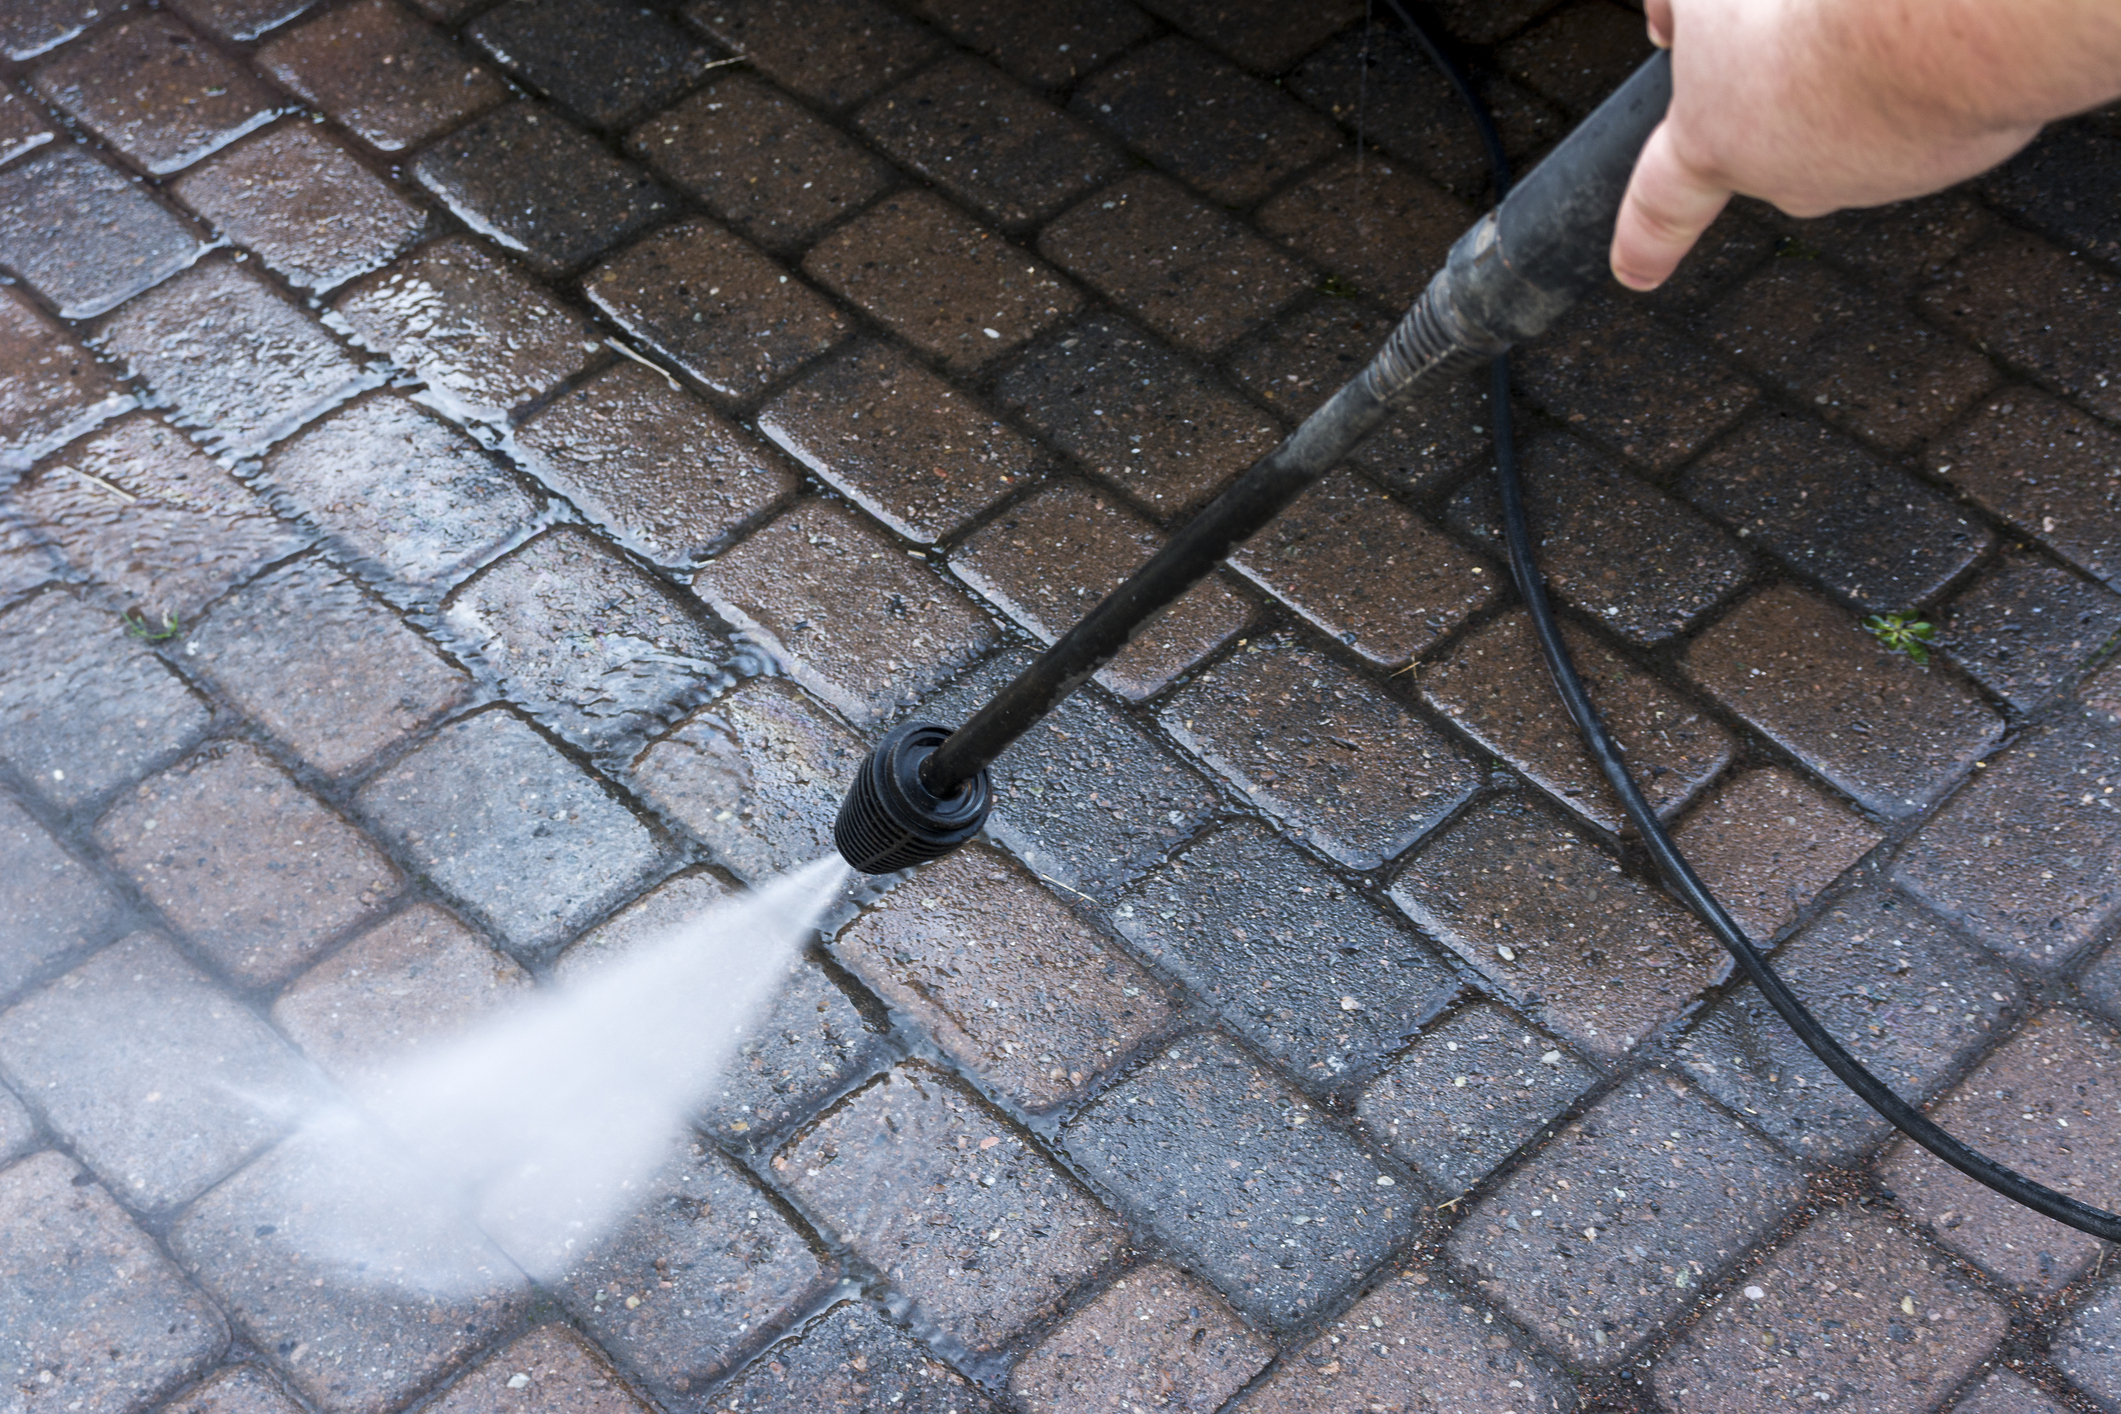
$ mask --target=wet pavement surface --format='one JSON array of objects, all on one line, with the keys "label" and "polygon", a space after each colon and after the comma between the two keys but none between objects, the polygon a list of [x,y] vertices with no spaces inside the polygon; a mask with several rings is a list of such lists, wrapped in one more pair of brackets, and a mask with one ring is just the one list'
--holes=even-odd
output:
[{"label": "wet pavement surface", "polygon": [[[868,743],[912,716],[957,723],[1350,374],[1489,194],[1473,131],[1419,51],[1356,5],[1172,0],[171,0],[0,5],[0,1410],[257,1414],[440,1411],[1610,1411],[2121,1409],[2121,1295],[2101,1244],[2008,1205],[1903,1143],[1816,1065],[1653,878],[1554,700],[1500,558],[1480,381],[1428,393],[1003,758],[986,840],[839,905],[629,1218],[545,1285],[468,1227],[433,1237],[463,1281],[414,1305],[305,1262],[318,1157],[281,1124],[290,1106],[828,849],[830,818]],[[2007,167],[1933,199],[1803,223],[1741,201],[1665,291],[1597,296],[1518,360],[1519,434],[1542,557],[1593,696],[1700,869],[1851,1049],[1978,1146],[2093,1203],[2121,1202],[2121,247],[2121,111],[2060,123]],[[1640,13],[1611,0],[1442,0],[1430,7],[1528,164],[1646,53]],[[1910,657],[1865,628],[1875,614],[1930,624]]]}]

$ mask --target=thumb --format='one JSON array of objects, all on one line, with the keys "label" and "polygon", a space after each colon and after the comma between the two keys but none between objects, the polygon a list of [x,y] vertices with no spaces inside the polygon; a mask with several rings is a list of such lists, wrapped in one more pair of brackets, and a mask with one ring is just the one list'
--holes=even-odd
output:
[{"label": "thumb", "polygon": [[1669,117],[1652,132],[1635,166],[1619,212],[1609,259],[1616,279],[1633,290],[1646,291],[1661,285],[1731,198],[1731,190],[1697,173],[1678,154]]}]

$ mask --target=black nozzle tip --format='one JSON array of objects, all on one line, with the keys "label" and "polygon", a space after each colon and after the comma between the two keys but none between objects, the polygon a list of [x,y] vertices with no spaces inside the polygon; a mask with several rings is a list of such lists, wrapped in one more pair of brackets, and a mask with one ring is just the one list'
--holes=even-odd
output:
[{"label": "black nozzle tip", "polygon": [[933,794],[920,777],[922,766],[949,734],[947,728],[914,721],[891,731],[864,761],[840,809],[833,831],[834,845],[852,868],[867,874],[890,873],[946,855],[975,836],[983,826],[992,805],[991,781],[985,768],[946,798]]}]

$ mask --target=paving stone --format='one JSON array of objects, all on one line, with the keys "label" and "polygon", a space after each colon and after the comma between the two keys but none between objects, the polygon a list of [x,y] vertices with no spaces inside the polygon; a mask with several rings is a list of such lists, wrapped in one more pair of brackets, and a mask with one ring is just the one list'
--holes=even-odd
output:
[{"label": "paving stone", "polygon": [[784,681],[761,675],[740,683],[721,699],[697,711],[635,758],[633,782],[646,799],[710,846],[719,860],[742,877],[760,882],[833,851],[832,828],[844,790],[867,754],[866,744]]},{"label": "paving stone", "polygon": [[496,1414],[500,1411],[530,1411],[536,1414],[579,1411],[583,1414],[645,1414],[650,1407],[635,1397],[599,1351],[562,1322],[555,1322],[534,1328],[468,1372],[441,1397],[428,1406],[439,1414]]},{"label": "paving stone", "polygon": [[1985,1377],[1973,1392],[1952,1407],[1955,1414],[2067,1414],[2066,1406],[2044,1391],[2008,1370],[1997,1369]]},{"label": "paving stone", "polygon": [[1851,267],[1870,282],[1898,294],[1906,294],[1942,275],[1952,258],[1976,240],[1999,228],[1995,217],[1960,188],[1878,208],[1851,210],[1812,220],[1796,221],[1772,212],[1769,218],[1788,232],[1781,249],[1797,258],[1814,248]]},{"label": "paving stone", "polygon": [[1480,1001],[1428,1031],[1362,1092],[1358,1112],[1367,1132],[1443,1192],[1467,1192],[1599,1080],[1598,1072],[1562,1050],[1554,1041],[1502,1007]]},{"label": "paving stone", "polygon": [[39,1147],[36,1123],[15,1096],[0,1089],[0,1167],[9,1164]]},{"label": "paving stone", "polygon": [[815,246],[802,264],[807,274],[853,303],[954,373],[970,373],[1075,312],[1082,295],[1040,260],[984,231],[936,196],[918,191],[887,197]]},{"label": "paving stone", "polygon": [[357,362],[309,317],[276,295],[262,280],[231,263],[215,262],[197,268],[134,300],[103,326],[96,343],[174,405],[178,423],[203,429],[209,447],[240,457],[255,455],[371,381]]},{"label": "paving stone", "polygon": [[1437,0],[1436,11],[1449,32],[1471,43],[1487,45],[1509,36],[1554,7],[1557,0]]},{"label": "paving stone", "polygon": [[323,292],[384,264],[406,247],[426,224],[426,213],[305,122],[294,121],[279,125],[188,172],[170,187],[177,197],[207,220],[219,234],[259,255],[268,266],[299,287]]},{"label": "paving stone", "polygon": [[563,4],[555,0],[512,0],[482,15],[467,32],[499,62],[598,128],[617,128],[676,97],[702,74],[711,50],[653,12],[611,0]]},{"label": "paving stone", "polygon": [[724,398],[745,399],[841,341],[850,330],[847,319],[826,300],[739,237],[707,221],[695,219],[656,232],[593,271],[584,284],[591,300],[634,336]]},{"label": "paving stone", "polygon": [[836,110],[860,101],[911,71],[939,48],[933,35],[874,0],[774,0],[767,4],[733,5],[724,0],[692,0],[682,13],[731,52],[745,56],[750,64],[773,81],[824,107]]},{"label": "paving stone", "polygon": [[919,1319],[977,1352],[992,1351],[1017,1331],[1054,1310],[1071,1286],[1125,1253],[1125,1232],[1093,1199],[992,1112],[949,1079],[905,1063],[852,1097],[808,1131],[773,1163],[783,1181],[818,1219],[914,1304]]},{"label": "paving stone", "polygon": [[[1050,712],[1039,726],[1010,746],[990,767],[996,803],[985,832],[1043,877],[1104,899],[1200,829],[1218,808],[1214,790],[1204,779],[1133,724],[1095,692],[1077,692]],[[1014,651],[991,658],[907,715],[947,726],[958,726],[1034,660],[1030,651]]]},{"label": "paving stone", "polygon": [[[1656,645],[1684,632],[1750,576],[1749,558],[1733,539],[1678,500],[1621,470],[1574,437],[1533,435],[1519,449],[1525,501],[1535,555],[1552,591],[1563,601],[1600,620],[1610,630],[1639,645]],[[1500,516],[1491,477],[1474,477],[1449,505],[1452,525],[1497,554],[1501,554]]]},{"label": "paving stone", "polygon": [[48,538],[75,571],[107,586],[145,620],[143,631],[162,632],[195,616],[204,605],[266,565],[302,549],[312,537],[275,518],[265,503],[181,434],[145,414],[134,413],[72,448],[64,460],[48,462],[16,499],[27,526]]},{"label": "paving stone", "polygon": [[1696,870],[1750,937],[1764,944],[1791,923],[1810,901],[1884,838],[1880,831],[1806,779],[1777,765],[1738,774],[1691,814],[1673,836]]},{"label": "paving stone", "polygon": [[[1600,829],[1618,833],[1626,823],[1617,798],[1583,745],[1556,692],[1524,611],[1512,610],[1463,639],[1446,658],[1427,668],[1418,679],[1423,699],[1473,737],[1481,747],[1504,760],[1569,809]],[[1664,684],[1633,666],[1585,631],[1565,623],[1562,634],[1595,705],[1628,758],[1649,801],[1662,817],[1676,813],[1731,762],[1737,746],[1729,733]]]},{"label": "paving stone", "polygon": [[1070,108],[1101,126],[1224,206],[1250,206],[1340,145],[1340,135],[1330,122],[1271,86],[1210,55],[1193,41],[1173,34],[1144,47],[1078,86]]},{"label": "paving stone", "polygon": [[550,108],[527,99],[514,101],[463,126],[423,152],[413,166],[414,176],[471,227],[522,258],[532,268],[548,275],[572,268],[675,209],[670,194],[644,172],[617,159]]},{"label": "paving stone", "polygon": [[2077,975],[2075,982],[2078,992],[2095,1007],[2108,1016],[2121,1016],[2121,950],[2108,947]]},{"label": "paving stone", "polygon": [[1273,1346],[1243,1323],[1214,1290],[1169,1264],[1159,1262],[1135,1269],[1069,1317],[1018,1363],[1010,1377],[1009,1390],[1033,1414],[1054,1414],[1088,1408],[1133,1408],[1144,1403],[1177,1411],[1217,1410],[1275,1356]]},{"label": "paving stone", "polygon": [[10,920],[9,947],[0,954],[0,999],[12,994],[68,954],[106,939],[122,924],[126,911],[119,899],[85,866],[68,854],[31,816],[11,799],[0,795],[0,855],[10,866],[0,876],[0,916]]},{"label": "paving stone", "polygon": [[1980,178],[1980,189],[2004,209],[2042,229],[2073,252],[2111,264],[2121,263],[2121,212],[2110,191],[2086,176],[2121,163],[2121,134],[2081,120],[2050,124],[2034,142],[2005,164]]},{"label": "paving stone", "polygon": [[1325,38],[1352,21],[1359,12],[1352,0],[1336,0],[1299,10],[1264,0],[1150,0],[1145,6],[1170,23],[1206,41],[1248,67],[1267,72],[1281,71]]},{"label": "paving stone", "polygon": [[1046,227],[1039,235],[1039,252],[1113,299],[1158,332],[1200,353],[1213,353],[1311,286],[1311,272],[1220,210],[1191,197],[1177,183],[1151,172],[1141,172],[1104,190]]},{"label": "paving stone", "polygon": [[173,0],[173,7],[196,27],[224,40],[249,41],[307,10],[316,0]]},{"label": "paving stone", "polygon": [[52,581],[64,571],[64,563],[54,547],[11,513],[14,507],[6,500],[0,500],[0,608],[10,605],[26,594]]},{"label": "paving stone", "polygon": [[385,919],[299,978],[272,1006],[272,1021],[310,1057],[342,1082],[415,1055],[420,1047],[445,1039],[526,991],[531,979],[513,962],[495,952],[443,909],[423,902]]},{"label": "paving stone", "polygon": [[20,0],[0,16],[0,50],[11,60],[22,61],[34,58],[80,33],[100,14],[100,0]]},{"label": "paving stone", "polygon": [[1415,302],[1459,235],[1474,222],[1475,211],[1425,179],[1377,157],[1342,156],[1267,202],[1257,214],[1261,226],[1323,267],[1389,305],[1403,308]]},{"label": "paving stone", "polygon": [[276,95],[206,43],[175,15],[149,13],[115,24],[36,71],[32,82],[44,97],[155,177],[174,173],[271,120],[280,109]]},{"label": "paving stone", "polygon": [[194,232],[132,181],[69,144],[31,158],[0,174],[0,261],[49,302],[62,318],[79,319],[102,313],[192,264],[204,249]]},{"label": "paving stone", "polygon": [[545,393],[584,368],[599,342],[593,327],[466,236],[427,245],[386,274],[380,271],[339,298],[334,307],[366,344],[426,381],[429,396],[453,415],[466,420],[505,421],[510,410]]},{"label": "paving stone", "polygon": [[[240,1332],[307,1402],[338,1414],[383,1414],[407,1402],[519,1323],[531,1295],[517,1270],[480,1234],[443,1213],[404,1214],[399,1232],[360,1235],[358,1248],[379,1272],[406,1272],[404,1278],[356,1276],[338,1254],[349,1240],[343,1177],[332,1170],[338,1153],[308,1137],[297,1137],[213,1191],[181,1218],[167,1238],[180,1263],[212,1294]],[[425,1310],[423,1319],[408,1319],[408,1303]]]},{"label": "paving stone", "polygon": [[1747,1274],[1743,1293],[1726,1293],[1692,1324],[1651,1376],[1661,1407],[1678,1414],[1749,1410],[1828,1394],[1828,1402],[1847,1401],[1884,1414],[1919,1414],[1981,1365],[2007,1327],[2008,1313],[1951,1263],[1881,1216],[1861,1209],[1830,1209]]},{"label": "paving stone", "polygon": [[0,1069],[15,1089],[32,1096],[52,1129],[106,1185],[137,1209],[159,1213],[183,1204],[277,1139],[290,1113],[321,1098],[320,1086],[296,1053],[268,1027],[157,938],[137,933],[95,956],[0,1017]]},{"label": "paving stone", "polygon": [[39,313],[30,301],[13,290],[0,290],[0,473],[25,471],[35,460],[131,408],[137,401],[85,350]]},{"label": "paving stone", "polygon": [[1775,226],[1788,220],[1764,204],[1742,197],[1733,199],[1703,235],[1672,277],[1645,298],[1648,306],[1692,328],[1701,311],[1713,306],[1727,291],[1768,260],[1788,238],[1775,234]]},{"label": "paving stone", "polygon": [[2081,685],[2079,697],[2088,708],[2121,724],[2121,659],[2110,659],[2104,667]]},{"label": "paving stone", "polygon": [[998,643],[997,629],[965,597],[925,569],[909,564],[906,552],[852,513],[822,500],[808,497],[699,572],[692,587],[718,614],[769,652],[796,681],[859,725],[872,723],[926,692]]},{"label": "paving stone", "polygon": [[2121,1402],[2121,1341],[2116,1340],[2115,1315],[2117,1309],[2112,1281],[2094,1290],[2092,1303],[2080,1308],[2073,1318],[2050,1338],[2052,1359],[2078,1388],[2098,1398],[2109,1410]]},{"label": "paving stone", "polygon": [[1729,971],[1725,956],[1704,929],[1666,896],[1624,873],[1607,853],[1576,837],[1549,808],[1523,797],[1499,796],[1475,806],[1421,852],[1393,882],[1390,896],[1430,936],[1452,948],[1525,1014],[1605,1065],[1617,1062]]},{"label": "paving stone", "polygon": [[358,798],[360,810],[425,876],[498,926],[493,930],[518,959],[547,954],[618,899],[629,895],[661,857],[661,847],[645,827],[597,782],[515,717],[497,710],[448,724],[434,739],[365,786]]},{"label": "paving stone", "polygon": [[1124,167],[1123,158],[1078,122],[971,56],[949,56],[871,102],[853,117],[854,128],[921,177],[1006,226],[1041,220],[1106,182]]},{"label": "paving stone", "polygon": [[1927,456],[1928,467],[1981,506],[2110,586],[2121,588],[2121,436],[2075,408],[2021,385],[2004,390],[1988,401]]},{"label": "paving stone", "polygon": [[1597,1371],[1613,1368],[1631,1356],[1663,1323],[1692,1305],[1696,1293],[1747,1247],[1772,1233],[1806,1195],[1804,1172],[1783,1155],[1667,1077],[1652,1072],[1622,1083],[1470,1208],[1447,1242],[1447,1253],[1485,1297],[1573,1362]]},{"label": "paving stone", "polygon": [[507,97],[506,84],[490,70],[466,57],[451,41],[386,0],[358,0],[326,13],[264,46],[256,55],[261,68],[378,150],[394,152],[418,145]]},{"label": "paving stone", "polygon": [[845,928],[833,940],[833,953],[907,1020],[933,1037],[944,1052],[1031,1113],[1050,1111],[1085,1095],[1100,1073],[1171,1021],[1176,1013],[1156,982],[1043,889],[1028,870],[987,846],[975,845],[921,870],[917,879],[889,894]]},{"label": "paving stone", "polygon": [[302,1414],[302,1408],[287,1395],[279,1384],[259,1366],[245,1363],[225,1366],[165,1408],[168,1414]]},{"label": "paving stone", "polygon": [[12,86],[0,86],[0,165],[8,162],[54,140],[57,134],[57,125],[43,108]]},{"label": "paving stone", "polygon": [[1492,1313],[1471,1305],[1423,1271],[1401,1272],[1359,1300],[1318,1339],[1285,1359],[1237,1405],[1246,1414],[1362,1414],[1415,1396],[1465,1414],[1513,1414],[1533,1410],[1573,1410],[1578,1406],[1571,1385],[1528,1356],[1526,1347],[1492,1322]]},{"label": "paving stone", "polygon": [[1233,823],[1119,895],[1111,921],[1129,941],[1218,1012],[1225,1025],[1315,1088],[1330,1089],[1347,1073],[1367,1071],[1406,1041],[1456,994],[1458,982],[1424,945],[1389,916],[1255,823]]},{"label": "paving stone", "polygon": [[1777,585],[1755,594],[1697,639],[1680,666],[1693,682],[1869,811],[1894,819],[1910,814],[1954,781],[2000,734],[2001,722],[1966,686],[1883,647],[1857,624],[1854,615],[1795,585]]},{"label": "paving stone", "polygon": [[712,691],[724,662],[725,646],[703,625],[680,591],[639,570],[586,530],[560,525],[480,572],[451,597],[442,619],[482,659],[501,693],[538,714],[592,751],[622,749]]},{"label": "paving stone", "polygon": [[1177,1041],[1104,1094],[1069,1125],[1062,1143],[1083,1169],[1136,1211],[1191,1269],[1210,1279],[1240,1310],[1278,1330],[1289,1329],[1347,1289],[1416,1227],[1420,1198],[1399,1192],[1380,1161],[1293,1090],[1243,1055],[1227,1039],[1210,1031]]},{"label": "paving stone", "polygon": [[1369,869],[1402,852],[1471,794],[1481,773],[1465,752],[1393,698],[1331,660],[1284,635],[1254,640],[1247,649],[1204,673],[1160,712],[1160,719],[1173,736],[1290,829],[1350,868]]},{"label": "paving stone", "polygon": [[1065,0],[1025,13],[1002,12],[973,0],[916,0],[912,7],[925,19],[1025,81],[1045,87],[1060,86],[1091,71],[1152,32],[1155,23],[1126,0]]},{"label": "paving stone", "polygon": [[196,740],[210,724],[211,711],[183,686],[145,645],[123,633],[121,621],[62,592],[40,595],[0,620],[0,753],[40,794],[65,811],[81,808],[112,789],[134,781]]},{"label": "paving stone", "polygon": [[2008,553],[1979,580],[1954,598],[1943,610],[1940,643],[1953,661],[2019,711],[2029,711],[2041,704],[2061,683],[2096,655],[2121,627],[2121,598],[2069,573],[2039,555]]},{"label": "paving stone", "polygon": [[2005,958],[2043,970],[2061,966],[2121,911],[2121,816],[2103,790],[2121,782],[2121,724],[2089,712],[2063,717],[2022,738],[1978,776],[1903,850],[1895,877]]},{"label": "paving stone", "polygon": [[214,1308],[187,1285],[152,1243],[90,1178],[59,1153],[47,1151],[0,1173],[0,1229],[10,1234],[0,1257],[0,1314],[15,1403],[27,1410],[30,1399],[53,1408],[74,1407],[102,1414],[145,1407],[211,1368],[228,1341],[228,1329]]},{"label": "paving stone", "polygon": [[1941,323],[2111,420],[2121,415],[2121,336],[2115,333],[2113,312],[2121,303],[2121,281],[2027,234],[2011,231],[1975,245],[1953,260],[1947,274],[1919,294],[1917,304]]},{"label": "paving stone", "polygon": [[184,640],[186,669],[200,673],[240,709],[326,774],[342,774],[469,699],[472,681],[396,617],[367,599],[349,580],[323,560],[310,557],[259,579],[224,603]]},{"label": "paving stone", "polygon": [[1595,108],[1653,52],[1642,16],[1622,5],[1593,1],[1570,5],[1498,49],[1497,58],[1505,72],[1579,116]]},{"label": "paving stone", "polygon": [[461,432],[393,393],[365,399],[316,425],[276,451],[264,466],[261,482],[324,531],[340,554],[393,598],[425,602],[436,599],[467,572],[526,534],[539,511],[537,504],[494,458]]},{"label": "paving stone", "polygon": [[807,1326],[801,1334],[759,1358],[716,1394],[710,1407],[716,1411],[886,1408],[908,1414],[993,1414],[997,1407],[949,1366],[889,1324],[871,1304],[851,1300],[836,1306],[825,1318]]},{"label": "paving stone", "polygon": [[904,537],[930,544],[949,535],[1018,485],[1041,474],[1046,459],[1035,445],[994,418],[984,408],[889,344],[865,344],[819,365],[758,412],[758,428],[824,480]]}]

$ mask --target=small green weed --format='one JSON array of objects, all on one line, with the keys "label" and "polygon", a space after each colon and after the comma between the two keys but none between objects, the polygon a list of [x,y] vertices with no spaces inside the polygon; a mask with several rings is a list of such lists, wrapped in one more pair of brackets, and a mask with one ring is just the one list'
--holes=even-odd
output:
[{"label": "small green weed", "polygon": [[1896,613],[1869,616],[1862,624],[1887,649],[1905,654],[1919,664],[1927,665],[1930,647],[1935,635],[1935,626],[1910,614]]},{"label": "small green weed", "polygon": [[1335,299],[1353,299],[1359,297],[1360,291],[1357,286],[1337,275],[1327,274],[1320,279],[1317,289],[1324,296]]},{"label": "small green weed", "polygon": [[1775,255],[1785,259],[1810,260],[1819,258],[1821,253],[1818,248],[1800,237],[1789,235],[1785,235],[1777,238],[1774,249]]},{"label": "small green weed", "polygon": [[182,622],[175,612],[166,612],[159,627],[151,622],[136,609],[126,611],[122,619],[127,635],[146,642],[163,642],[178,636],[182,631]]}]

